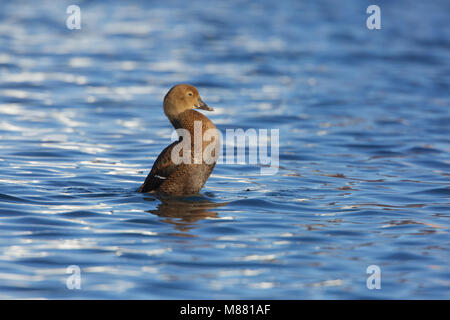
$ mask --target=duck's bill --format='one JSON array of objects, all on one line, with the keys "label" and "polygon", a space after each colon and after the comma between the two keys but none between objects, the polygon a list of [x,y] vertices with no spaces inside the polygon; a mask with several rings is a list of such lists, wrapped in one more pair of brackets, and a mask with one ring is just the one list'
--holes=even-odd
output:
[{"label": "duck's bill", "polygon": [[213,111],[214,109],[208,106],[206,103],[199,99],[199,104],[195,107],[198,109],[200,109],[208,111]]}]

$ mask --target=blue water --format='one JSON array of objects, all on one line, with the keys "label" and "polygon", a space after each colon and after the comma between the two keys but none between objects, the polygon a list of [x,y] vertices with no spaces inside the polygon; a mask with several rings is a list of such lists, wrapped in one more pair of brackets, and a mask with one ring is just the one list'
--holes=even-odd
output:
[{"label": "blue water", "polygon": [[[0,17],[0,298],[199,299],[373,299],[450,299],[450,156],[450,3],[446,1],[195,1],[81,1],[81,30],[66,29],[66,8],[72,1],[2,1]],[[280,129],[280,168],[274,176],[260,176],[260,165],[218,164],[199,197],[165,201],[136,192],[160,151],[169,144],[172,129],[162,110],[162,97],[173,84],[186,82],[196,85],[205,101],[217,110],[207,114],[223,133],[227,128]],[[372,3],[381,6],[381,30],[366,29],[366,8]],[[69,290],[66,285],[70,264],[81,268],[81,290]],[[381,268],[381,289],[368,290],[366,283],[370,264]]]}]

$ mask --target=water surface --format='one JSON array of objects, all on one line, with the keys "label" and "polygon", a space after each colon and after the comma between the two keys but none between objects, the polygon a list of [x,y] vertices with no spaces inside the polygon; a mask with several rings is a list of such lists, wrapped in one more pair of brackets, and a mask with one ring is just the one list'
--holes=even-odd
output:
[{"label": "water surface", "polygon": [[[382,11],[382,30],[366,29],[368,1],[224,1],[213,4],[209,1],[113,1],[108,4],[81,0],[82,30],[68,30],[65,25],[67,1],[16,1],[1,4],[0,26],[0,298],[201,299],[398,299],[448,299],[450,290],[449,246],[450,146],[450,34],[448,1],[419,2],[401,1],[377,1]],[[197,86],[206,102],[217,110],[208,115],[224,133],[227,128],[280,129],[280,166],[276,175],[260,176],[260,165],[218,164],[200,195],[186,199],[163,200],[136,192],[160,151],[169,144],[172,129],[161,108],[162,97],[173,84],[189,82]],[[81,267],[82,290],[68,290],[66,268],[72,264]],[[367,266],[378,265],[382,272],[381,291],[366,288]]]}]

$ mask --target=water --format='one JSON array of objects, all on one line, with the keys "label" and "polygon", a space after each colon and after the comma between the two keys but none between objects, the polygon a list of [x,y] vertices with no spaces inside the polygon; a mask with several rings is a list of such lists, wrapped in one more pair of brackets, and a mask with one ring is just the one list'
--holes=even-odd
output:
[{"label": "water", "polygon": [[[220,1],[128,2],[80,2],[82,30],[68,30],[65,25],[68,1],[14,2],[1,3],[0,27],[0,298],[207,299],[318,299],[405,298],[446,299],[450,298],[449,235],[450,31],[449,2],[376,1],[382,12],[382,30],[366,29],[366,9],[371,1]],[[280,129],[280,169],[275,176],[260,176],[260,165],[218,165],[199,196],[170,202],[136,192],[160,151],[170,142],[171,127],[161,108],[162,97],[174,83],[193,83],[216,112],[207,114],[223,132],[228,128]],[[69,290],[66,286],[68,265],[81,267],[81,290]],[[381,267],[381,290],[367,290],[367,266]]]}]

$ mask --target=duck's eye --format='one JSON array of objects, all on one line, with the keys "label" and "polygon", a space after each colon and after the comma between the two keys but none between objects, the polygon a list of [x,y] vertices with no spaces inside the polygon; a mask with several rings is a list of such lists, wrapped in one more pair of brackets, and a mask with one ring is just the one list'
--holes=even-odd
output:
[{"label": "duck's eye", "polygon": [[189,96],[193,96],[193,93],[191,92],[188,93]]}]

